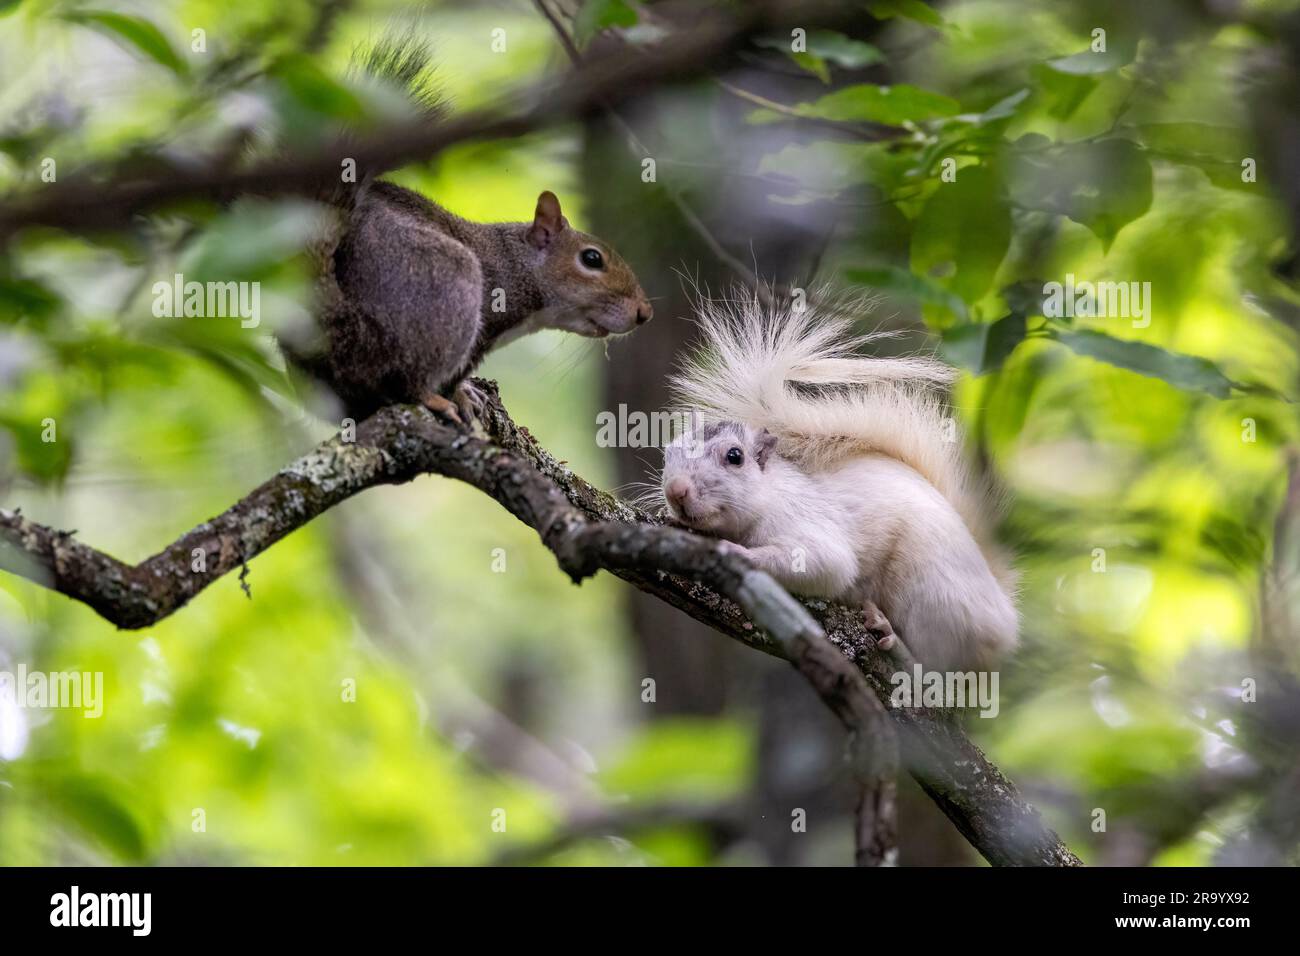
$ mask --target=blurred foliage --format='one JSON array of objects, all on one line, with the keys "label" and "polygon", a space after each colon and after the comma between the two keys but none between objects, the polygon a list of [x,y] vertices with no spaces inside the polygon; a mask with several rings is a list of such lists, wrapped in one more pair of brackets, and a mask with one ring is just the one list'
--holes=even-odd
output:
[{"label": "blurred foliage", "polygon": [[[772,210],[807,210],[830,231],[822,271],[880,293],[876,321],[929,330],[945,357],[969,371],[956,398],[977,455],[1013,492],[1005,533],[1022,557],[1026,647],[1004,680],[1002,717],[971,728],[1085,858],[1104,853],[1087,811],[1103,805],[1115,820],[1142,819],[1153,786],[1254,756],[1239,694],[1283,479],[1282,450],[1295,442],[1298,376],[1287,221],[1269,183],[1295,171],[1267,169],[1252,142],[1235,77],[1250,74],[1267,42],[1258,32],[1180,3],[880,0],[864,5],[883,25],[866,40],[829,31],[763,39],[758,54],[811,80],[799,102],[751,106],[748,125],[799,134],[721,173],[698,161],[724,152],[709,118],[729,93],[702,83],[651,137],[689,199],[707,207],[712,176],[751,176]],[[748,720],[637,726],[639,678],[629,672],[618,586],[606,577],[573,589],[532,534],[478,493],[432,478],[363,495],[254,560],[248,600],[232,577],[141,635],[118,633],[86,609],[8,575],[0,577],[0,655],[33,668],[103,671],[108,702],[100,720],[60,711],[31,714],[0,764],[0,862],[475,863],[501,848],[492,812],[507,809],[507,841],[543,839],[564,817],[561,798],[483,760],[457,725],[448,687],[466,687],[580,767],[608,800],[736,796],[754,773]],[[28,230],[0,258],[0,478],[6,504],[133,561],[228,505],[332,428],[301,410],[321,407],[283,367],[270,333],[309,327],[310,274],[301,255],[320,213],[300,201],[241,202],[224,210],[186,203],[108,236]],[[41,189],[44,158],[60,172],[180,169],[208,154],[255,156],[412,113],[410,104],[347,73],[350,52],[398,16],[438,43],[441,83],[459,111],[540,77],[556,60],[551,30],[528,4],[348,4],[320,49],[311,50],[316,3],[22,1],[0,6],[0,194]],[[394,176],[470,219],[524,219],[540,189],[556,189],[575,225],[583,225],[582,186],[571,173],[578,131],[566,127],[504,141],[464,144]],[[589,480],[608,485],[612,464],[594,444],[600,348],[547,334],[523,340],[488,361],[516,418]],[[263,324],[154,316],[152,288],[173,275],[261,283]],[[1149,321],[1045,315],[1045,283],[1066,279],[1150,283]],[[712,862],[709,842],[690,826],[647,833],[634,849],[588,841],[555,855],[554,862]],[[1205,863],[1243,824],[1242,801],[1226,803],[1159,847],[1158,863]],[[580,43],[611,27],[642,43],[662,35],[641,3],[586,0],[575,21]],[[506,53],[488,51],[493,28],[509,37]],[[496,548],[507,555],[507,574],[488,573]],[[1251,10],[1277,14],[1294,4],[1257,2]]]}]

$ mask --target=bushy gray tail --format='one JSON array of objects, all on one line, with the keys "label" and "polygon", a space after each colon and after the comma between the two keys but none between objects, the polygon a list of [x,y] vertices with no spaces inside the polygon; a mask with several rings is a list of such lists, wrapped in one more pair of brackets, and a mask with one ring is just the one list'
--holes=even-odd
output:
[{"label": "bushy gray tail", "polygon": [[372,44],[359,44],[353,51],[349,71],[351,76],[362,81],[379,83],[392,87],[408,99],[431,123],[443,119],[449,111],[449,104],[437,79],[433,46],[430,41],[417,35],[412,28],[387,32]]},{"label": "bushy gray tail", "polygon": [[[449,105],[436,76],[436,67],[432,44],[409,28],[386,32],[376,41],[359,45],[354,49],[348,71],[349,78],[353,83],[381,88],[394,103],[407,105],[414,113],[409,117],[417,122],[437,123],[449,113]],[[373,165],[356,169],[356,182],[346,180],[341,176],[323,184],[318,192],[318,198],[347,212],[359,202],[370,182],[393,167]],[[350,132],[348,138],[357,134]]]},{"label": "bushy gray tail", "polygon": [[[451,109],[436,76],[436,62],[432,43],[409,28],[387,30],[377,41],[360,44],[353,50],[348,71],[349,78],[353,83],[384,88],[394,102],[407,104],[414,112],[412,119],[432,124],[443,120]],[[316,185],[313,191],[316,198],[341,212],[310,246],[309,253],[322,277],[327,280],[325,291],[332,295],[333,253],[346,227],[346,219],[364,196],[371,181],[390,170],[390,166],[372,166],[354,169],[355,179],[345,178],[343,171]],[[356,135],[354,131],[347,134],[346,139]]]}]

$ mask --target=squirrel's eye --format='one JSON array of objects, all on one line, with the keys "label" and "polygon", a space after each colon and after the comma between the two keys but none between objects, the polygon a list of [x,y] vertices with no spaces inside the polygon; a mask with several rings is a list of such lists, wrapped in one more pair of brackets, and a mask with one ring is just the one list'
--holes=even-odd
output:
[{"label": "squirrel's eye", "polygon": [[739,447],[731,447],[726,454],[726,460],[728,464],[738,466],[742,464],[744,459],[743,452]]},{"label": "squirrel's eye", "polygon": [[603,257],[599,250],[592,248],[585,248],[580,254],[580,260],[585,267],[595,270],[603,269],[604,264]]}]

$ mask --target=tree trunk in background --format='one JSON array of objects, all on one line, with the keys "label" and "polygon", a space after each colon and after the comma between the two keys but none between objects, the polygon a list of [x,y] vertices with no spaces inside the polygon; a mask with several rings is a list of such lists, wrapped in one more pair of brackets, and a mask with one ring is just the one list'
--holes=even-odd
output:
[{"label": "tree trunk in background", "polygon": [[[611,351],[604,386],[604,409],[653,413],[667,406],[667,378],[695,330],[690,320],[692,284],[716,294],[744,294],[737,275],[686,222],[666,191],[669,187],[682,196],[726,250],[771,282],[807,287],[840,211],[828,204],[775,204],[766,197],[780,188],[757,178],[760,159],[802,139],[798,131],[778,125],[755,126],[744,121],[753,106],[715,88],[704,87],[637,102],[622,113],[656,161],[656,183],[642,182],[642,164],[617,125],[598,117],[588,123],[581,164],[592,231],[610,240],[635,269],[655,308],[655,319]],[[852,858],[848,821],[855,800],[845,768],[843,731],[792,668],[746,653],[660,601],[630,589],[625,592],[639,675],[655,679],[657,702],[646,712],[650,720],[682,715],[709,716],[738,711],[755,713],[759,720],[758,767],[749,798],[749,838],[773,864],[846,863]],[[928,863],[969,861],[964,842],[930,802],[906,787],[910,805],[899,809],[922,833]],[[827,89],[791,64],[787,72],[738,68],[729,81],[751,92],[783,102],[814,98]],[[625,448],[617,450],[617,479],[623,484],[653,479],[663,457],[657,448]],[[793,826],[799,815],[806,819],[806,834]],[[666,235],[676,237],[667,247],[653,241]],[[905,861],[913,843],[903,832]],[[853,221],[852,229],[870,229],[870,222]]]},{"label": "tree trunk in background", "polygon": [[[790,826],[792,808],[806,809],[814,834],[850,803],[835,804],[825,781],[842,766],[842,732],[796,673],[784,665],[749,653],[653,597],[628,588],[625,593],[639,675],[655,679],[657,702],[646,712],[651,720],[683,715],[712,716],[739,709],[748,710],[761,698],[762,726],[754,814],[764,824],[750,835],[773,861],[794,862],[798,847]],[[667,406],[667,379],[681,350],[693,336],[690,302],[681,272],[716,292],[727,289],[737,278],[687,226],[661,187],[641,182],[641,166],[618,130],[598,119],[589,125],[582,165],[590,203],[589,216],[594,232],[610,239],[635,267],[644,288],[654,299],[656,319],[612,351],[606,375],[604,408],[615,411],[622,402],[632,411],[655,412]],[[762,220],[762,202],[731,202],[734,183],[724,174],[718,184],[724,195],[711,209],[696,209],[729,249],[745,248],[752,236],[757,264],[788,280],[807,256],[808,242]],[[616,451],[619,483],[648,480],[661,463],[661,452],[654,448],[625,448]],[[652,151],[658,149],[663,108],[674,106],[661,100],[626,116]],[[743,124],[737,110],[725,109],[717,131],[719,142],[734,142]],[[668,141],[657,172],[660,183],[681,171],[668,163],[678,144]],[[815,753],[818,770],[810,774],[802,756]],[[671,246],[657,247],[650,238],[677,236]],[[743,170],[749,164],[731,155],[720,160]]]},{"label": "tree trunk in background", "polygon": [[[644,288],[654,301],[655,319],[612,351],[606,374],[605,408],[616,412],[620,403],[647,414],[664,409],[668,403],[667,380],[682,349],[694,336],[688,285],[695,282],[715,293],[728,291],[738,279],[688,226],[660,184],[642,182],[640,161],[617,128],[599,118],[589,123],[582,163],[593,232],[610,239],[635,268]],[[753,697],[741,689],[771,665],[719,640],[708,629],[646,594],[627,594],[637,652],[646,676],[653,677],[658,688],[654,715],[718,715],[729,705]],[[810,257],[809,235],[796,235],[763,219],[764,204],[755,200],[752,183],[728,176],[727,167],[742,171],[755,164],[753,159],[714,153],[719,168],[707,178],[715,199],[710,208],[692,206],[729,250],[747,250],[751,242],[759,269],[776,273],[779,279],[791,279]],[[706,95],[673,101],[663,97],[623,114],[656,158],[658,183],[671,183],[679,191],[702,182],[695,168],[688,180],[671,160],[684,152],[672,129],[686,109],[689,123],[712,123],[717,143],[738,143],[744,130],[743,112],[722,101],[715,106]],[[662,462],[658,448],[624,448],[617,451],[618,478],[621,484],[651,479]],[[670,246],[655,245],[653,237],[676,236]],[[699,193],[691,188],[688,201],[696,204]]]},{"label": "tree trunk in background", "polygon": [[[715,283],[720,275],[706,249],[684,231],[676,212],[660,190],[640,182],[638,166],[621,138],[602,121],[590,126],[583,160],[592,231],[610,240],[636,269],[644,290],[654,299],[655,318],[626,341],[611,349],[605,376],[603,408],[616,412],[621,402],[631,411],[654,412],[667,405],[666,382],[678,352],[691,336],[692,326],[682,318],[690,313],[680,278],[672,269],[699,263]],[[638,677],[652,677],[656,683],[656,702],[649,712],[655,717],[720,714],[729,702],[735,702],[736,682],[755,671],[755,657],[657,599],[633,589],[624,590],[639,664]],[[616,452],[619,485],[650,479],[662,461],[658,448],[619,448]],[[672,248],[655,248],[650,237],[681,234],[681,241]]]}]

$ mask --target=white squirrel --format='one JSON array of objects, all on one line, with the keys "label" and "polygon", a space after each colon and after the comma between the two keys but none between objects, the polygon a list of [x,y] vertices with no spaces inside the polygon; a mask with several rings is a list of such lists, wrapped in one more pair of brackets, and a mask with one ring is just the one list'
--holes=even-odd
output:
[{"label": "white squirrel", "polygon": [[863,607],[869,627],[883,614],[922,664],[941,671],[986,668],[1017,645],[1018,619],[1014,570],[990,535],[999,508],[989,493],[972,478],[938,391],[956,377],[948,366],[928,357],[874,358],[859,353],[861,347],[888,334],[854,335],[843,310],[764,308],[754,301],[705,301],[698,308],[702,343],[672,380],[676,400],[696,424],[666,447],[661,489],[669,513],[685,526],[721,537],[793,592]]}]

